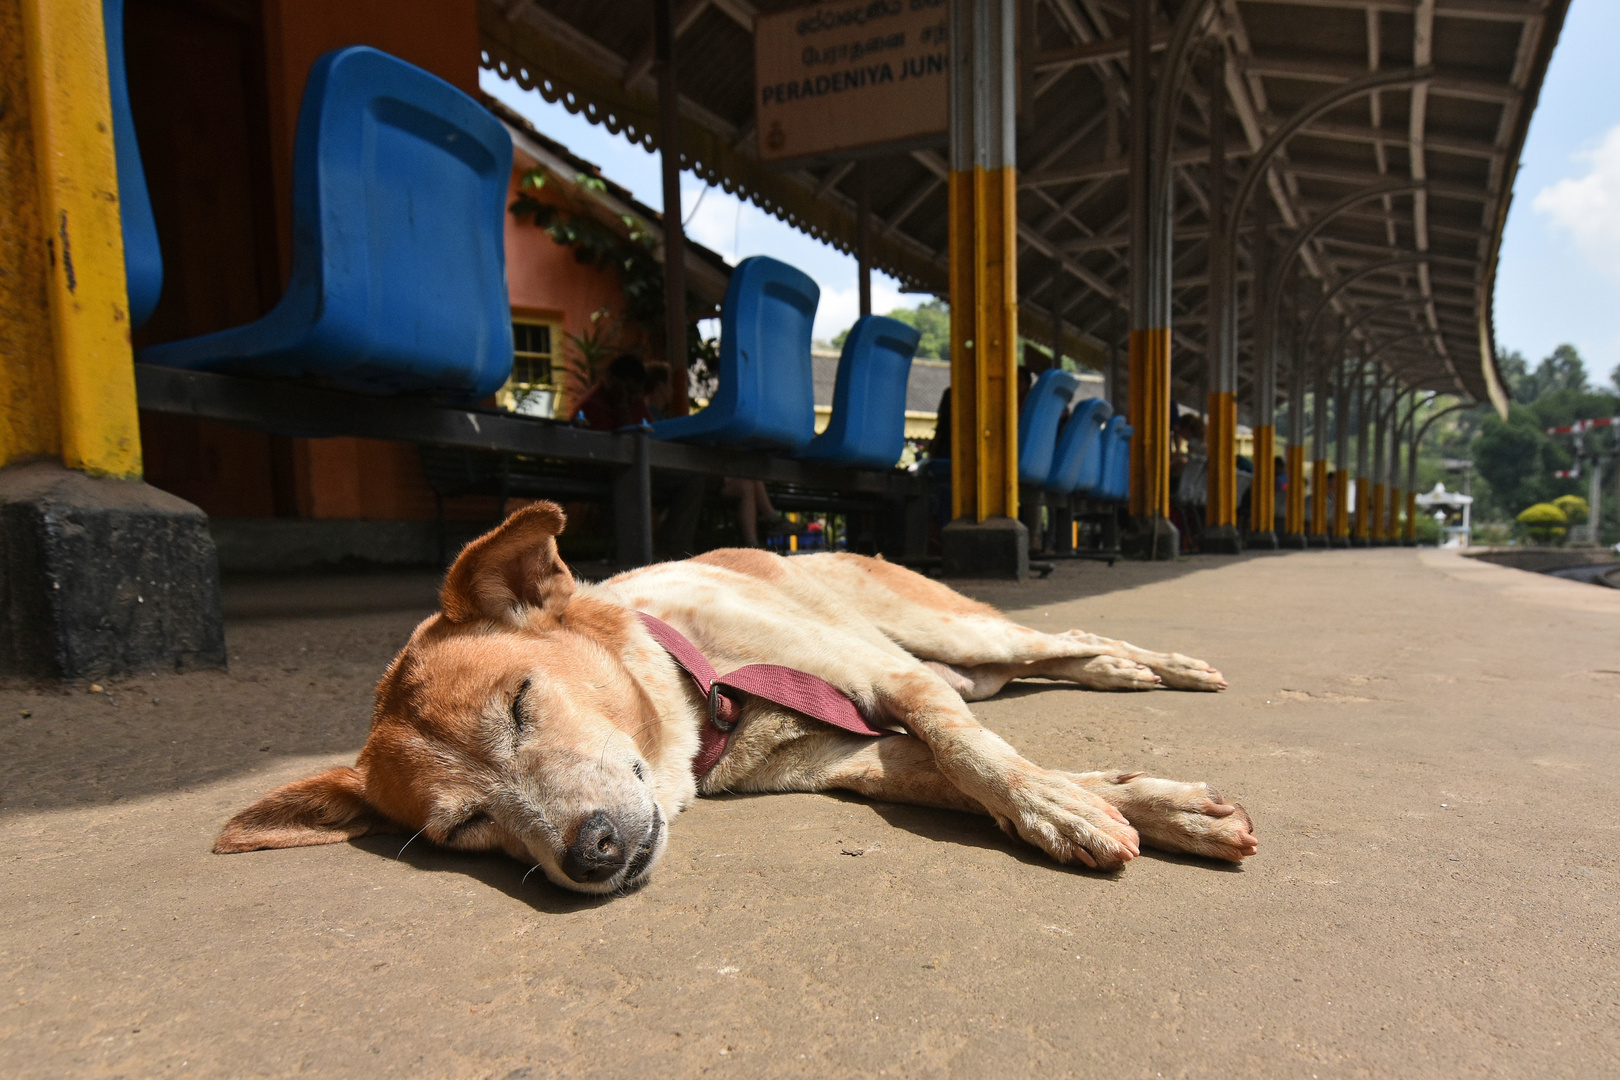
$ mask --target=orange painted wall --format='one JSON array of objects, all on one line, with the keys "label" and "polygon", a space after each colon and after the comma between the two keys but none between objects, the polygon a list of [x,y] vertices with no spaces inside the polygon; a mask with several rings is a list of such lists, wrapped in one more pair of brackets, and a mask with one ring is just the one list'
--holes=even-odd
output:
[{"label": "orange painted wall", "polygon": [[[505,231],[509,299],[515,313],[558,320],[566,333],[583,336],[591,329],[591,315],[605,307],[610,311],[608,322],[622,320],[624,305],[622,288],[616,272],[577,262],[573,250],[556,243],[529,218],[518,219],[508,213]],[[517,196],[522,178],[536,163],[519,150],[515,154],[509,201]],[[624,348],[644,347],[643,333],[620,322],[615,341]],[[530,194],[551,205],[565,205],[566,198],[550,184]],[[569,354],[573,347],[562,341],[557,346]],[[570,386],[567,392],[577,395],[582,388]]]}]

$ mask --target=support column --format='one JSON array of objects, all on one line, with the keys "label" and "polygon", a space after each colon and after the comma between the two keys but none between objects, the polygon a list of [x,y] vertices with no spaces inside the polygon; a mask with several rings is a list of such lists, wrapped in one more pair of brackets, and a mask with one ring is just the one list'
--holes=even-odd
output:
[{"label": "support column", "polygon": [[654,0],[654,48],[658,98],[658,139],[662,183],[664,246],[664,287],[666,359],[671,368],[672,390],[671,407],[673,415],[685,415],[689,410],[684,236],[680,187],[679,119],[675,33],[671,8],[674,0]]},{"label": "support column", "polygon": [[1297,342],[1290,377],[1289,423],[1288,446],[1286,452],[1288,483],[1285,511],[1285,530],[1280,542],[1284,548],[1302,549],[1307,546],[1305,530],[1305,387],[1306,371],[1304,342]]},{"label": "support column", "polygon": [[1368,545],[1370,479],[1369,472],[1369,431],[1370,395],[1365,370],[1359,370],[1356,382],[1356,424],[1355,503],[1355,517],[1350,538],[1351,546],[1363,547]]},{"label": "support column", "polygon": [[1379,546],[1383,543],[1385,524],[1384,517],[1387,504],[1387,487],[1384,473],[1386,440],[1384,391],[1381,378],[1374,392],[1372,414],[1369,422],[1372,442],[1371,454],[1372,460],[1370,473],[1372,480],[1370,486],[1367,537],[1370,546]]},{"label": "support column", "polygon": [[1017,266],[1015,85],[1016,69],[1014,52],[1016,0],[952,0],[951,10],[949,217],[953,452],[952,463],[953,521],[942,530],[943,572],[948,576],[1023,578],[1028,574],[1029,534],[1018,516],[1016,353],[1017,341],[1016,270]]},{"label": "support column", "polygon": [[0,0],[0,248],[0,498],[0,674],[68,678],[179,666],[221,666],[225,660],[215,553],[205,517],[199,509],[143,483],[103,15],[101,0]]},{"label": "support column", "polygon": [[1262,203],[1260,215],[1260,225],[1254,246],[1254,284],[1251,288],[1255,313],[1255,367],[1252,410],[1254,447],[1253,452],[1254,477],[1250,497],[1250,516],[1246,544],[1251,547],[1273,549],[1279,545],[1275,528],[1275,444],[1276,346],[1272,305],[1262,283],[1269,280],[1274,256],[1268,228],[1271,217],[1269,203]]},{"label": "support column", "polygon": [[1211,89],[1208,178],[1210,238],[1208,244],[1209,280],[1207,362],[1213,368],[1208,397],[1206,435],[1208,455],[1206,523],[1201,538],[1202,551],[1235,554],[1242,550],[1242,534],[1236,523],[1236,368],[1233,338],[1231,289],[1226,271],[1232,235],[1226,220],[1226,96],[1223,52],[1218,54],[1210,82]]},{"label": "support column", "polygon": [[1401,536],[1401,525],[1402,491],[1400,478],[1401,474],[1401,437],[1402,425],[1400,413],[1400,398],[1405,394],[1397,394],[1391,413],[1391,420],[1388,426],[1389,463],[1386,472],[1388,487],[1388,506],[1386,517],[1385,544],[1399,545]]},{"label": "support column", "polygon": [[1327,516],[1327,475],[1328,471],[1327,456],[1328,431],[1327,426],[1329,391],[1328,367],[1325,360],[1318,359],[1313,405],[1311,511],[1307,541],[1310,547],[1327,547],[1330,531]]},{"label": "support column", "polygon": [[1155,0],[1133,0],[1130,24],[1130,58],[1131,162],[1130,183],[1132,317],[1129,352],[1127,421],[1135,432],[1130,444],[1130,528],[1121,543],[1130,554],[1153,559],[1177,557],[1180,536],[1169,520],[1169,423],[1170,399],[1169,260],[1162,249],[1169,247],[1167,208],[1161,205],[1159,171],[1166,163],[1155,161],[1152,125],[1151,46]]},{"label": "support column", "polygon": [[[1330,547],[1350,547],[1349,466],[1349,434],[1352,403],[1352,377],[1349,363],[1340,367],[1334,402],[1335,426],[1335,458],[1334,499]],[[1354,378],[1359,379],[1360,368],[1356,366]]]}]

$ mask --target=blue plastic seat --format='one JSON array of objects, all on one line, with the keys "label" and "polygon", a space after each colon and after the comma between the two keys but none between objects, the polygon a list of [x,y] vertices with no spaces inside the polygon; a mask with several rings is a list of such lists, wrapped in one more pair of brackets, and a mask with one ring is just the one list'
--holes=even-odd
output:
[{"label": "blue plastic seat", "polygon": [[489,395],[510,377],[513,349],[504,260],[504,222],[512,156],[509,134],[485,108],[447,82],[374,48],[350,47],[325,54],[312,68],[305,88],[294,152],[294,266],[287,292],[268,316],[245,326],[141,350],[140,361],[184,368],[311,379],[328,385],[378,394],[432,393],[470,401]]},{"label": "blue plastic seat", "polygon": [[786,263],[762,255],[743,260],[732,272],[722,311],[719,382],[709,406],[691,415],[665,420],[654,424],[654,437],[678,441],[745,446],[798,452],[815,436],[811,344],[814,319],[819,302],[819,288],[811,278]]},{"label": "blue plastic seat", "polygon": [[163,269],[161,251],[129,102],[124,45],[124,0],[103,0],[104,30],[113,121],[118,192],[131,328],[139,328],[149,319],[158,302],[162,286]]},{"label": "blue plastic seat", "polygon": [[1079,385],[1079,378],[1070,372],[1054,368],[1040,373],[1026,398],[1019,418],[1019,481],[1025,484],[1044,485],[1051,471],[1058,434],[1063,415]]},{"label": "blue plastic seat", "polygon": [[1102,440],[1103,448],[1100,485],[1091,496],[1104,501],[1123,502],[1129,497],[1130,469],[1130,442],[1135,430],[1126,422],[1125,417],[1116,415],[1109,420],[1104,429]]},{"label": "blue plastic seat", "polygon": [[919,330],[892,318],[870,315],[858,319],[847,336],[840,356],[829,423],[825,431],[814,438],[800,456],[805,459],[852,466],[886,469],[896,465],[904,448],[906,390],[910,367],[921,336]]},{"label": "blue plastic seat", "polygon": [[1077,404],[1059,436],[1051,468],[1043,487],[1048,492],[1059,495],[1096,489],[1101,484],[1103,457],[1102,439],[1105,425],[1112,412],[1110,403],[1098,398],[1089,398]]}]

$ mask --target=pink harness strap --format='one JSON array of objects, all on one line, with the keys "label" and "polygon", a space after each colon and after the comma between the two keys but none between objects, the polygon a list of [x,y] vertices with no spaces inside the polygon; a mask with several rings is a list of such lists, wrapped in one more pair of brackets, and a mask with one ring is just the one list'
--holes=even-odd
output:
[{"label": "pink harness strap", "polygon": [[644,612],[637,613],[644,626],[690,677],[709,701],[709,723],[702,726],[700,750],[693,764],[694,775],[701,777],[710,771],[724,753],[737,720],[738,707],[728,692],[741,692],[768,700],[804,715],[858,735],[878,738],[895,733],[866,720],[849,698],[829,682],[805,672],[774,664],[747,665],[721,677],[691,641],[666,623]]}]

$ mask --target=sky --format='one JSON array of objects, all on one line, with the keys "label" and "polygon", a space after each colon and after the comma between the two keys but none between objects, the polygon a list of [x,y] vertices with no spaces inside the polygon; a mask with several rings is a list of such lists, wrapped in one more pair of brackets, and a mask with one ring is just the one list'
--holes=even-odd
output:
[{"label": "sky", "polygon": [[[1604,383],[1620,364],[1620,65],[1615,62],[1613,44],[1620,40],[1620,1],[1573,0],[1527,139],[1502,246],[1495,298],[1496,341],[1499,351],[1519,350],[1534,364],[1563,342],[1577,346],[1595,383]],[[689,235],[730,260],[767,253],[805,270],[822,288],[814,336],[827,341],[854,321],[858,308],[855,261],[746,203],[683,172],[682,201]],[[662,205],[658,157],[540,97],[485,70],[480,85],[530,119],[538,130],[563,143],[650,206]],[[896,281],[874,273],[873,308],[880,313],[919,303],[920,297],[900,294]]]},{"label": "sky", "polygon": [[1502,245],[1495,297],[1496,338],[1498,351],[1519,350],[1533,365],[1563,342],[1577,346],[1594,383],[1605,384],[1620,362],[1620,65],[1616,64],[1613,45],[1620,40],[1620,4],[1612,0],[1573,0],[1526,142]]}]

